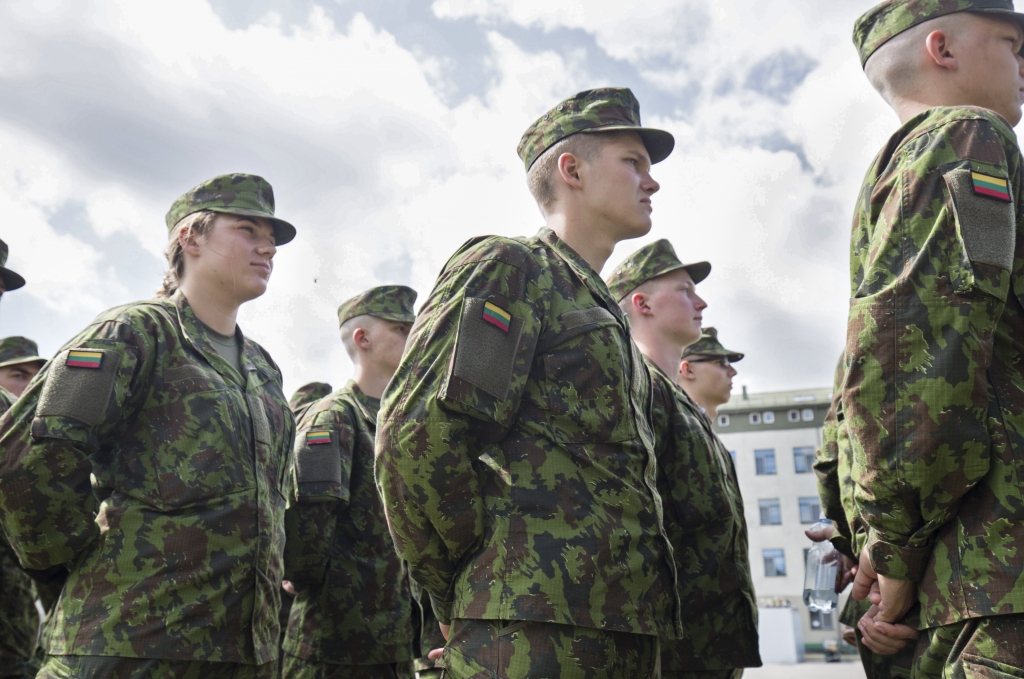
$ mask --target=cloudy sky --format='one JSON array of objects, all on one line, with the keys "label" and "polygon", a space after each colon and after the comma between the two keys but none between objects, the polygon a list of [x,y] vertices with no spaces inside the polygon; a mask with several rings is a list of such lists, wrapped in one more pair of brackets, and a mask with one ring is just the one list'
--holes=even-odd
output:
[{"label": "cloudy sky", "polygon": [[853,201],[868,162],[898,123],[864,79],[850,40],[852,22],[873,0],[751,0],[611,2],[603,0],[153,0],[0,2],[0,235],[11,247],[10,265],[30,281],[23,290],[3,297],[0,334],[34,337],[47,357],[105,308],[150,296],[162,280],[167,232],[162,218],[173,199],[203,179],[226,172],[260,173],[274,185],[279,214],[298,226],[298,239],[279,250],[269,293],[244,307],[239,321],[245,332],[266,346],[284,370],[286,391],[315,379],[341,385],[351,369],[338,340],[335,310],[339,302],[368,287],[389,283],[412,284],[424,298],[446,258],[466,239],[478,234],[531,235],[542,225],[515,151],[521,132],[544,111],[576,91],[604,85],[629,86],[639,97],[644,123],[670,130],[678,139],[673,156],[655,168],[654,228],[648,238],[619,245],[604,273],[650,239],[669,238],[685,261],[710,260],[714,271],[698,290],[709,304],[704,323],[716,326],[727,346],[747,353],[736,382],[756,391],[827,386],[842,342],[848,286],[848,238]]}]

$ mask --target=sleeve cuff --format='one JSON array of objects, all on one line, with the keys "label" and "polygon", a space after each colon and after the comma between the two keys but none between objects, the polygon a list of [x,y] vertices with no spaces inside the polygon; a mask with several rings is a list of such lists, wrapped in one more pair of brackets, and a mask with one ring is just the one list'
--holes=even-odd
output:
[{"label": "sleeve cuff", "polygon": [[447,625],[451,625],[451,619],[453,606],[453,602],[444,602],[440,601],[432,595],[430,595],[430,602],[436,618],[442,624]]},{"label": "sleeve cuff", "polygon": [[865,546],[873,569],[877,574],[890,578],[902,580],[917,581],[921,580],[932,551],[932,546],[918,547],[911,547],[896,545],[883,539],[876,530],[871,530]]}]

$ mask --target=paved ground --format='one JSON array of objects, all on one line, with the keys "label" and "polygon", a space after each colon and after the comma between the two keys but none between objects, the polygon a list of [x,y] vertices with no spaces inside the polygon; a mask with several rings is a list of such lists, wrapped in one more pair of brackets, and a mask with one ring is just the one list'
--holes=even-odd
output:
[{"label": "paved ground", "polygon": [[862,679],[866,676],[859,661],[845,660],[840,663],[808,662],[792,665],[767,665],[761,668],[745,669],[742,679]]}]

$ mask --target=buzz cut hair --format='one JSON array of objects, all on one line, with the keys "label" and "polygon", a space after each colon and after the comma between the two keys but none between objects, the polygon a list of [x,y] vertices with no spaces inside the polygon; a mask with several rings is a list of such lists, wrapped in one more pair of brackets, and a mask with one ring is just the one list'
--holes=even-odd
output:
[{"label": "buzz cut hair", "polygon": [[564,153],[569,153],[585,161],[591,161],[599,154],[604,142],[612,132],[600,133],[589,133],[579,132],[560,140],[544,151],[535,161],[527,173],[527,184],[530,191],[542,213],[546,214],[548,209],[555,199],[555,176],[557,172],[558,160]]},{"label": "buzz cut hair", "polygon": [[893,106],[902,99],[913,95],[921,85],[919,81],[924,65],[923,43],[929,34],[938,30],[954,38],[962,31],[964,11],[932,19],[911,28],[897,35],[878,48],[865,64],[864,71],[871,85],[889,105]]},{"label": "buzz cut hair", "polygon": [[619,303],[620,310],[628,317],[633,307],[632,300],[633,294],[640,293],[650,296],[659,288],[664,281],[664,275],[659,275],[645,281],[629,292]]}]

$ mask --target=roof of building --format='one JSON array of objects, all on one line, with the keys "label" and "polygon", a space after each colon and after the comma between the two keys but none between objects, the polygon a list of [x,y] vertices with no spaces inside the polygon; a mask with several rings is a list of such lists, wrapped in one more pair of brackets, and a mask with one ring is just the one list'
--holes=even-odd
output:
[{"label": "roof of building", "polygon": [[811,405],[830,405],[832,396],[832,390],[828,388],[809,389],[755,393],[733,393],[729,401],[718,408],[718,413],[729,412],[742,412],[748,410],[762,410],[774,408],[788,408],[803,407]]}]

